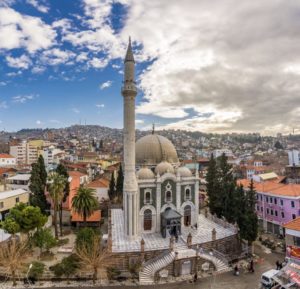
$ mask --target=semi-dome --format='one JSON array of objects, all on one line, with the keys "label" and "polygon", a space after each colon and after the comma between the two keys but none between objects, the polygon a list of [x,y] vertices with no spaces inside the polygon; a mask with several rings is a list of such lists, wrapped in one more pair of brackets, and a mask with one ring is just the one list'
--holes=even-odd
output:
[{"label": "semi-dome", "polygon": [[155,177],[154,173],[148,168],[144,167],[140,169],[137,173],[138,178],[141,179],[151,179],[155,178]]},{"label": "semi-dome", "polygon": [[192,177],[192,172],[187,167],[181,166],[183,167],[179,167],[177,170],[177,174],[178,172],[180,176],[185,177]]},{"label": "semi-dome", "polygon": [[143,137],[139,139],[136,143],[136,164],[139,165],[155,166],[161,162],[164,161],[168,162],[174,165],[179,163],[177,153],[175,148],[173,144],[166,138],[162,136],[158,135],[154,133]]},{"label": "semi-dome", "polygon": [[155,173],[161,175],[163,175],[165,173],[174,173],[174,167],[168,162],[164,161],[160,163],[155,167]]}]

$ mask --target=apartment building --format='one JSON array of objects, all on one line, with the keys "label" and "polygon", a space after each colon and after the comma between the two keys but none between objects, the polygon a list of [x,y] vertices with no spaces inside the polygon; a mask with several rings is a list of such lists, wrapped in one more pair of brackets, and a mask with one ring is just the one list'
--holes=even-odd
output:
[{"label": "apartment building", "polygon": [[0,155],[0,167],[12,167],[16,166],[16,158],[14,156],[7,154],[3,154],[5,153],[1,154]]}]

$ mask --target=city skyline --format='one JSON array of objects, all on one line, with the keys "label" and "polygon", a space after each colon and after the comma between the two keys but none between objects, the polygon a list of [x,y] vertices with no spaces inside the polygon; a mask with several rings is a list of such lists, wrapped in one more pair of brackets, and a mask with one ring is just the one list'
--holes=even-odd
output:
[{"label": "city skyline", "polygon": [[0,5],[0,130],[14,131],[23,128],[65,127],[79,122],[119,128],[123,127],[122,97],[120,91],[123,76],[121,67],[129,35],[131,35],[137,63],[137,75],[139,91],[137,98],[137,129],[150,129],[153,122],[157,128],[173,128],[211,132],[259,132],[263,134],[290,133],[295,127],[295,132],[299,132],[296,124],[299,120],[298,93],[299,63],[297,33],[300,23],[298,17],[300,5],[291,1],[254,1],[236,6],[237,1],[230,0],[214,5],[205,1],[179,1],[171,5],[164,1],[138,1],[134,0],[102,1],[93,0],[69,1],[4,0]]}]

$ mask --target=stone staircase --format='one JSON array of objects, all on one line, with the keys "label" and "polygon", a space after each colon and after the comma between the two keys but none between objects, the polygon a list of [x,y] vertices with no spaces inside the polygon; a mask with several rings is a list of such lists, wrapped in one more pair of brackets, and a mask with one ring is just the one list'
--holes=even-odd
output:
[{"label": "stone staircase", "polygon": [[154,274],[168,265],[174,260],[175,256],[175,252],[173,251],[171,252],[165,252],[157,257],[153,259],[152,259],[144,264],[143,269],[139,274],[139,281],[140,285],[149,285],[154,283]]},{"label": "stone staircase", "polygon": [[[188,249],[187,246],[181,243],[182,244],[175,245],[174,251],[167,251],[150,260],[144,264],[143,268],[139,274],[139,281],[140,285],[149,285],[154,284],[154,274],[167,266],[173,262],[177,252],[179,257],[183,252],[183,254],[188,253],[196,256],[196,250],[192,249]],[[212,263],[215,267],[217,274],[220,274],[231,270],[225,257],[219,252],[215,250],[210,251],[206,250],[201,250],[203,252],[199,253],[199,257]]]}]

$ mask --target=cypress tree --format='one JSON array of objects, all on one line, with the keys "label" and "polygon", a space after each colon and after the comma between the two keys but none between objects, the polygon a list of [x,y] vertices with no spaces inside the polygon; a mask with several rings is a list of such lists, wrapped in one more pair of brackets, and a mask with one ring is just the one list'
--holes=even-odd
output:
[{"label": "cypress tree", "polygon": [[119,168],[118,175],[116,183],[116,194],[118,198],[118,199],[122,200],[123,192],[123,185],[124,177],[122,168],[122,164],[120,164]]},{"label": "cypress tree", "polygon": [[221,210],[220,214],[226,218],[228,222],[233,223],[235,222],[235,209],[233,205],[235,202],[236,185],[236,181],[234,177],[233,178],[233,173],[232,166],[228,163],[227,158],[225,154],[221,154],[223,155],[218,159],[219,179],[220,183],[219,198],[221,200],[220,204],[221,206]]},{"label": "cypress tree", "polygon": [[111,201],[113,201],[115,197],[115,183],[114,172],[112,172],[109,186],[108,194]]},{"label": "cypress tree", "polygon": [[37,163],[33,163],[32,166],[29,188],[31,192],[30,199],[30,203],[32,206],[36,206],[40,208],[43,214],[47,213],[48,209],[49,211],[50,205],[47,201],[45,193],[45,190],[47,178],[47,174],[44,163],[44,160],[42,156],[40,156]]},{"label": "cypress tree", "polygon": [[207,193],[209,200],[208,205],[211,213],[213,214],[217,214],[218,217],[222,216],[221,215],[220,209],[219,194],[219,183],[217,165],[215,158],[214,158],[212,154],[209,163],[208,170],[206,175],[207,189]]}]

